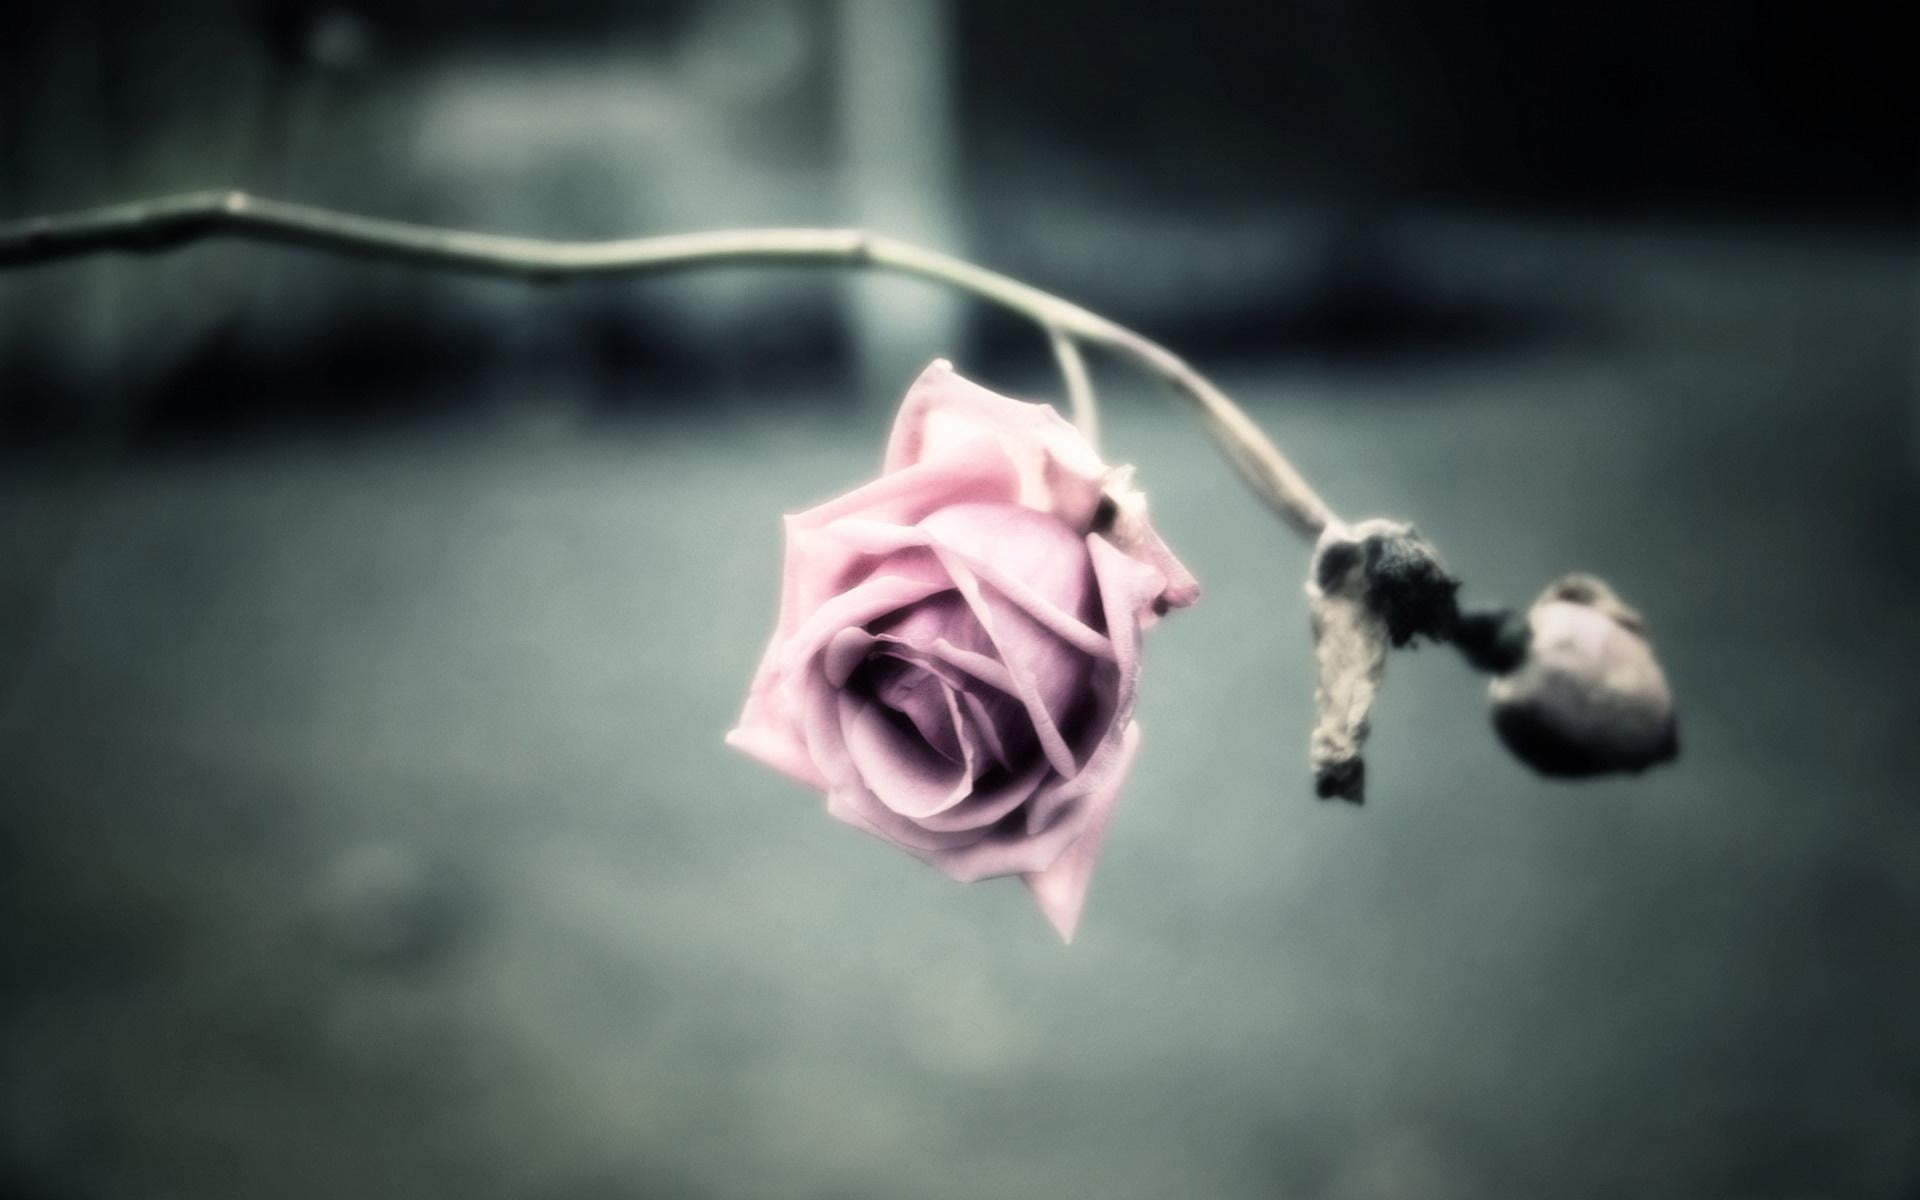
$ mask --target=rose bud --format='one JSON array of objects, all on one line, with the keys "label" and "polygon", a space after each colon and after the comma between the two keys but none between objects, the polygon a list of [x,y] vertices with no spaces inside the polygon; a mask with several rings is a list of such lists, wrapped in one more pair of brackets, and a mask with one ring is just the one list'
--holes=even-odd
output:
[{"label": "rose bud", "polygon": [[1679,750],[1673,696],[1648,639],[1644,621],[1599,579],[1575,574],[1555,582],[1536,601],[1526,617],[1529,635],[1525,656],[1515,670],[1494,679],[1490,687],[1495,729],[1510,751],[1543,775],[1573,777],[1639,771],[1674,758]]},{"label": "rose bud", "polygon": [[783,589],[777,626],[728,743],[826,796],[828,813],[929,863],[956,881],[1020,875],[1063,940],[1074,933],[1105,827],[1138,744],[1134,715],[1142,632],[1165,610],[1193,603],[1198,585],[1149,526],[1142,497],[1053,408],[1004,398],[966,380],[938,361],[914,383],[899,412],[879,479],[788,519]]}]

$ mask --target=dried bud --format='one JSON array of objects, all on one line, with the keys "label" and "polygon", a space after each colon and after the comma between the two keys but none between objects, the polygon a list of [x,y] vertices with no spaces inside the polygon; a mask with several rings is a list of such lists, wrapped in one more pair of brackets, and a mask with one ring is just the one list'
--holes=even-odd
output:
[{"label": "dried bud", "polygon": [[1672,693],[1648,640],[1644,621],[1599,579],[1575,574],[1557,581],[1538,598],[1528,613],[1530,641],[1525,659],[1511,673],[1495,678],[1490,687],[1495,729],[1511,752],[1544,775],[1572,777],[1639,771],[1674,758],[1679,750]]}]

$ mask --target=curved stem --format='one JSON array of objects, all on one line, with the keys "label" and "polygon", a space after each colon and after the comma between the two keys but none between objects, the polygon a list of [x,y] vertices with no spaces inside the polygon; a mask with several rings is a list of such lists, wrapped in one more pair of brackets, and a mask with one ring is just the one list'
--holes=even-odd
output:
[{"label": "curved stem", "polygon": [[0,267],[46,262],[109,249],[158,250],[213,236],[233,236],[541,282],[588,276],[633,275],[719,264],[825,264],[889,270],[950,285],[1033,320],[1048,332],[1083,429],[1092,419],[1091,387],[1077,391],[1086,374],[1073,340],[1099,346],[1128,360],[1193,404],[1230,463],[1261,499],[1309,542],[1335,518],[1323,500],[1239,406],[1170,350],[1114,322],[1017,280],[903,241],[854,230],[816,229],[740,230],[581,243],[466,232],[361,216],[251,196],[238,191],[212,191],[146,200],[0,224]]},{"label": "curved stem", "polygon": [[1099,440],[1099,423],[1096,398],[1088,369],[1077,345],[1071,337],[1056,326],[1049,325],[1046,331],[1067,395],[1072,419],[1088,442],[1097,448]]}]

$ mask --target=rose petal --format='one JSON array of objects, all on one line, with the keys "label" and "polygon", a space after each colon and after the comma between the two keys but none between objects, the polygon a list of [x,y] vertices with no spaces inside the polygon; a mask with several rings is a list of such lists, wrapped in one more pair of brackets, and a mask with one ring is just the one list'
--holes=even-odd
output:
[{"label": "rose petal", "polygon": [[901,470],[948,453],[953,445],[986,435],[994,438],[1015,466],[1020,483],[1018,501],[1023,506],[1057,516],[1079,533],[1088,529],[1100,501],[1106,466],[1081,433],[1048,405],[1026,403],[1002,396],[959,376],[944,359],[930,365],[909,390],[895,424],[886,455],[886,470]]},{"label": "rose petal", "polygon": [[832,636],[820,658],[821,669],[829,683],[837,689],[848,689],[855,674],[865,668],[867,685],[879,704],[907,718],[920,734],[923,741],[944,757],[956,762],[970,757],[971,749],[960,745],[965,723],[952,693],[955,681],[937,664],[919,660],[915,653],[874,652],[876,647],[889,647],[898,644],[853,627]]},{"label": "rose petal", "polygon": [[1094,811],[1084,800],[1071,819],[1061,821],[1037,835],[997,825],[970,843],[929,853],[924,859],[948,877],[960,882],[974,882],[984,879],[1012,875],[1026,875],[1044,871],[1053,865],[1083,832]]},{"label": "rose petal", "polygon": [[976,834],[969,842],[987,834],[990,828],[1027,803],[1041,784],[1054,776],[1044,758],[1034,758],[1020,774],[999,776],[993,787],[982,788],[978,785],[969,797],[942,812],[930,815],[919,822],[922,828],[934,833],[972,831]]},{"label": "rose petal", "polygon": [[[1047,630],[1035,628],[1024,612],[988,587],[980,590],[984,602],[1006,610],[1002,620],[1004,644],[991,635],[957,588],[916,603],[873,627],[881,638],[897,639],[910,651],[909,656],[935,669],[963,672],[972,682],[983,683],[991,690],[978,696],[990,719],[994,735],[1009,758],[1023,754],[1040,739],[1028,704],[1035,699],[1055,725],[1079,695],[1078,678],[1092,664],[1069,648],[1061,647]],[[1012,669],[1010,653],[1034,676],[1031,690],[1023,690]],[[962,686],[962,690],[980,693],[981,689]]]},{"label": "rose petal", "polygon": [[986,654],[962,648],[943,638],[936,638],[923,648],[928,654],[1004,694],[1011,696],[1017,695],[1017,686],[1005,664]]},{"label": "rose petal", "polygon": [[1097,587],[1081,536],[1062,521],[1024,508],[1001,504],[958,505],[930,516],[920,524],[944,562],[956,556],[965,560],[975,576],[1015,603],[1062,640],[1088,655],[1111,658],[1113,652],[1104,635],[1086,622],[1100,611],[1095,596]]},{"label": "rose petal", "polygon": [[1054,820],[1059,806],[1105,786],[1112,773],[1125,771],[1132,755],[1120,745],[1131,723],[1140,667],[1138,656],[1140,617],[1163,591],[1164,579],[1156,568],[1129,557],[1097,534],[1086,539],[1109,630],[1117,631],[1111,639],[1116,659],[1107,710],[1099,714],[1079,773],[1037,796],[1027,815],[1030,828],[1041,829]]},{"label": "rose petal", "polygon": [[[1007,668],[987,655],[960,650],[932,633],[938,630],[973,636],[990,645],[962,598],[945,592],[902,610],[875,627],[885,632],[849,628],[831,638],[821,661],[828,680],[836,687],[846,686],[854,672],[876,655],[905,664],[939,679],[958,701],[953,732],[979,748],[1001,768],[1011,768],[1016,755],[1023,754],[1036,740]],[[960,754],[951,744],[945,700],[930,701],[891,705],[910,718],[932,745],[955,758]],[[956,612],[951,617],[942,611],[929,621],[919,610],[931,606]],[[975,770],[984,769],[984,761],[976,755]],[[899,636],[901,629],[913,636]]]},{"label": "rose petal", "polygon": [[744,720],[742,724],[727,733],[724,738],[725,743],[809,788],[823,791],[829,785],[813,762],[803,741],[787,727],[770,721],[749,723]]},{"label": "rose petal", "polygon": [[[821,788],[823,776],[817,764],[802,766],[808,757],[798,715],[789,692],[804,663],[826,639],[845,628],[861,625],[950,586],[937,560],[927,553],[897,555],[881,563],[875,574],[815,605],[809,613],[782,612],[783,625],[770,641],[754,677],[739,722],[727,738],[727,743],[807,785]],[[793,561],[795,535],[791,531],[786,600],[808,585],[809,570]],[[797,534],[802,547],[810,534]]]},{"label": "rose petal", "polygon": [[963,560],[976,578],[1019,607],[1024,613],[1068,645],[1090,657],[1108,659],[1114,658],[1114,649],[1106,636],[1064,610],[1016,575],[1001,571],[988,562],[941,544],[938,553],[943,561]]},{"label": "rose petal", "polygon": [[[826,794],[829,813],[963,881],[1019,873],[1062,938],[1072,937],[1107,820],[1138,743],[1133,717],[1141,630],[1168,608],[1190,603],[1198,588],[1149,525],[1145,503],[1051,407],[1017,402],[972,385],[938,362],[914,384],[895,425],[881,479],[789,518],[779,619],[729,743]],[[1090,534],[1102,510],[1118,514]]]},{"label": "rose petal", "polygon": [[[999,827],[974,844],[930,854],[926,860],[951,878],[964,882],[1012,874],[1024,875],[1042,911],[1064,940],[1071,940],[1108,818],[1125,776],[1125,769],[1112,773],[1106,786],[1076,802],[1054,825],[1036,835]],[[1130,726],[1121,741],[1124,765],[1129,765],[1138,744],[1138,726]]]},{"label": "rose petal", "polygon": [[1102,732],[1086,752],[1084,764],[1079,772],[1070,778],[1056,778],[1039,788],[1026,808],[1024,824],[1029,833],[1037,833],[1050,827],[1083,798],[1100,790],[1128,769],[1131,760],[1124,744],[1126,732],[1134,726],[1130,719],[1102,726]]},{"label": "rose petal", "polygon": [[1085,664],[1022,611],[996,595],[992,600],[963,562],[942,557],[958,592],[964,597],[979,624],[993,642],[1026,711],[1046,758],[1063,776],[1072,776],[1078,767],[1049,707],[1049,696],[1060,702],[1074,695],[1077,670],[1083,670]]},{"label": "rose petal", "polygon": [[901,655],[881,654],[868,658],[867,667],[875,698],[881,705],[906,718],[929,747],[951,761],[972,761],[972,741],[951,681],[941,672]]},{"label": "rose petal", "polygon": [[1125,723],[1137,684],[1140,667],[1138,655],[1142,617],[1150,613],[1155,600],[1164,594],[1165,578],[1157,568],[1129,557],[1097,534],[1086,539],[1088,557],[1094,574],[1119,676],[1120,713],[1116,720]]},{"label": "rose petal", "polygon": [[977,841],[984,834],[979,829],[931,830],[889,809],[864,783],[846,742],[841,711],[842,694],[826,682],[823,672],[810,671],[802,719],[807,748],[825,778],[829,812],[839,819],[855,825],[917,855],[958,847]]},{"label": "rose petal", "polygon": [[[984,740],[990,754],[1004,766],[1011,765],[1011,755],[1034,742],[1014,681],[1004,666],[985,655],[959,650],[941,638],[921,647],[887,633],[871,635],[875,644],[891,647],[884,652],[940,678],[963,702],[964,728]],[[973,623],[972,613],[966,613],[966,621]]]},{"label": "rose petal", "polygon": [[795,674],[806,660],[819,653],[830,639],[848,629],[860,627],[952,587],[951,577],[936,560],[902,555],[889,560],[879,572],[822,604],[786,640],[777,666],[788,675]]},{"label": "rose petal", "polygon": [[[976,692],[963,690],[957,693],[964,716],[964,733],[972,741],[984,748],[987,755],[1002,769],[1011,769],[1012,762],[1005,739],[1000,731],[1007,718],[1004,713],[996,711]],[[1005,701],[1001,696],[995,699]]]},{"label": "rose petal", "polygon": [[776,627],[759,670],[763,675],[778,658],[780,648],[819,607],[869,574],[880,564],[875,551],[826,533],[827,526],[852,521],[851,529],[872,539],[875,527],[909,529],[928,514],[953,503],[1014,500],[1020,487],[1015,464],[995,439],[984,436],[946,446],[941,454],[875,480],[851,492],[784,519],[785,537],[780,607]]},{"label": "rose petal", "polygon": [[1049,866],[1026,876],[1026,881],[1038,906],[1065,943],[1073,941],[1092,875],[1114,805],[1137,750],[1140,736],[1138,724],[1129,723],[1120,741],[1120,762],[1101,787],[1085,800],[1086,816],[1077,837]]},{"label": "rose petal", "polygon": [[1133,483],[1134,469],[1126,465],[1111,472],[1106,485],[1106,496],[1111,505],[1111,519],[1100,533],[1111,544],[1128,556],[1154,568],[1161,576],[1160,591],[1152,605],[1141,615],[1143,628],[1152,625],[1161,613],[1168,609],[1188,606],[1197,600],[1199,593],[1197,581],[1178,560],[1152,527],[1146,497]]},{"label": "rose petal", "polygon": [[1131,557],[1155,569],[1162,580],[1157,605],[1150,603],[1142,622],[1142,626],[1152,626],[1162,610],[1189,607],[1198,600],[1200,591],[1198,582],[1152,527],[1142,527],[1125,552]]},{"label": "rose petal", "polygon": [[974,778],[970,747],[966,747],[963,759],[958,763],[936,752],[925,740],[908,736],[883,715],[876,704],[860,701],[842,692],[839,707],[843,736],[851,759],[867,789],[889,809],[901,816],[917,820],[947,810],[971,793]]},{"label": "rose petal", "polygon": [[1080,615],[1094,590],[1083,553],[1069,547],[1075,535],[1065,524],[1029,509],[1003,504],[965,504],[942,510],[912,529],[855,519],[836,521],[822,532],[849,547],[873,555],[895,554],[920,545],[946,550],[964,559],[977,577],[1016,603],[1067,643],[1092,656],[1111,658],[1114,652],[1103,633],[1089,625]]},{"label": "rose petal", "polygon": [[901,526],[913,526],[930,514],[960,503],[1016,503],[1020,494],[1019,461],[1002,440],[985,431],[949,439],[911,464],[887,472],[865,485],[787,518],[790,526],[815,530],[840,520],[852,518]]},{"label": "rose petal", "polygon": [[871,626],[875,634],[958,670],[979,681],[1011,696],[1018,689],[1005,665],[992,654],[993,644],[956,589],[951,594],[941,593],[904,608],[895,615]]},{"label": "rose petal", "polygon": [[797,690],[806,673],[808,648],[829,639],[832,633],[924,598],[927,593],[946,584],[946,580],[884,575],[869,580],[831,603],[835,610],[815,628],[786,643],[775,641],[753,682],[738,725],[726,736],[726,743],[809,786],[823,790],[831,777],[809,744],[805,731],[804,708]]}]

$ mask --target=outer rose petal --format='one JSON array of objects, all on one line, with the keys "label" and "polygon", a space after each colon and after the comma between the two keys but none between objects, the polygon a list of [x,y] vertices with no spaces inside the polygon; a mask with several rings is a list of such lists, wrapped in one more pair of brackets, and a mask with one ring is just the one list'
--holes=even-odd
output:
[{"label": "outer rose petal", "polygon": [[[807,654],[794,654],[797,649],[822,646],[836,631],[861,624],[947,587],[945,579],[903,571],[897,574],[882,571],[842,595],[831,598],[820,610],[808,615],[809,624],[787,636],[776,634],[753,681],[739,724],[726,736],[727,743],[806,785],[822,790],[830,783],[819,757],[807,744],[799,689],[803,681]],[[891,563],[896,570],[908,564]]]},{"label": "outer rose petal", "polygon": [[781,605],[773,641],[777,644],[820,605],[854,581],[850,577],[884,548],[873,543],[884,540],[883,530],[907,531],[928,515],[958,503],[1014,501],[1020,489],[1017,466],[994,439],[983,436],[952,442],[910,469],[889,473],[844,495],[787,518]]},{"label": "outer rose petal", "polygon": [[1138,647],[1142,616],[1160,593],[1164,579],[1154,567],[1129,557],[1096,534],[1086,538],[1089,556],[1099,587],[1116,660],[1115,679],[1110,704],[1083,755],[1080,772],[1041,791],[1027,810],[1028,828],[1037,830],[1050,824],[1061,806],[1107,786],[1109,779],[1123,777],[1130,765],[1133,750],[1124,741],[1135,733],[1132,718],[1139,673]]},{"label": "outer rose petal", "polygon": [[[935,360],[912,385],[898,415],[887,449],[885,469],[890,472],[951,455],[955,446],[984,435],[994,437],[1014,465],[1019,479],[1018,500],[1023,506],[1055,514],[1079,531],[1088,531],[1104,496],[1123,491],[1136,503],[1123,503],[1122,519],[1113,539],[1125,553],[1158,569],[1166,582],[1160,600],[1166,609],[1186,607],[1198,600],[1199,584],[1149,524],[1141,494],[1131,486],[1131,468],[1110,469],[1080,432],[1049,405],[1026,403],[990,391],[957,374],[947,360]],[[1144,620],[1150,625],[1158,613],[1151,611]]]},{"label": "outer rose petal", "polygon": [[1157,602],[1143,618],[1143,627],[1151,626],[1163,610],[1189,606],[1198,599],[1199,584],[1173,554],[1151,525],[1146,498],[1133,484],[1133,468],[1129,466],[1114,471],[1107,482],[1107,496],[1113,503],[1113,519],[1103,534],[1107,541],[1129,557],[1155,568],[1162,575],[1163,585]]},{"label": "outer rose petal", "polygon": [[[1111,659],[1114,653],[1110,639],[1087,622],[1098,611],[1097,580],[1082,541],[1068,525],[1015,506],[968,505],[945,510],[922,523],[936,554],[965,593],[955,563],[990,589],[987,602],[991,611],[1012,613],[1017,625],[999,636],[984,619],[980,626],[1000,646],[1002,662],[1037,673],[1050,708],[1060,708],[1080,689],[1089,659]],[[1017,636],[1022,640],[1017,649],[1001,639]]]},{"label": "outer rose petal", "polygon": [[922,523],[930,544],[944,563],[958,558],[972,574],[1071,649],[1093,658],[1112,659],[1115,653],[1106,635],[1088,623],[1101,609],[1096,596],[1097,584],[1083,544],[1074,528],[1054,518],[1014,505],[963,505],[939,512]]},{"label": "outer rose petal", "polygon": [[935,360],[912,385],[901,408],[887,450],[885,469],[891,472],[946,455],[952,446],[986,434],[996,439],[1016,466],[1020,482],[1019,502],[1024,506],[1058,516],[1076,529],[1087,529],[1100,500],[1107,467],[1081,433],[1048,405],[1027,403],[996,394],[958,375],[947,360]]},{"label": "outer rose petal", "polygon": [[1139,725],[1129,722],[1120,741],[1119,763],[1098,791],[1087,798],[1088,814],[1080,834],[1048,868],[1024,876],[1037,905],[1065,942],[1073,941],[1094,867],[1114,805],[1139,744]]}]

